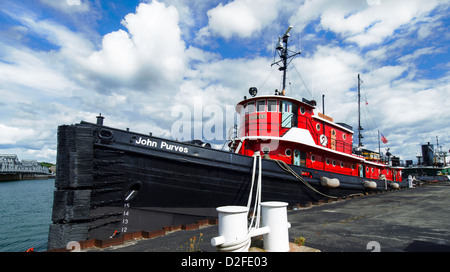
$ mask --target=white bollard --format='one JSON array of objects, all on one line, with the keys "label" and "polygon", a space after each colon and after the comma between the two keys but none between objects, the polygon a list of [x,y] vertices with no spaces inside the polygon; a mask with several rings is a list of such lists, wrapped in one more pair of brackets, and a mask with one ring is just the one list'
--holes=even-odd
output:
[{"label": "white bollard", "polygon": [[231,243],[246,236],[248,234],[247,219],[248,211],[247,207],[243,206],[223,206],[217,208],[218,214],[219,231],[219,236],[211,239],[211,244],[214,246],[219,246],[226,243],[227,244]]},{"label": "white bollard", "polygon": [[413,188],[413,179],[411,175],[408,175],[408,182],[409,188]]},{"label": "white bollard", "polygon": [[285,252],[289,251],[289,239],[288,228],[290,228],[290,223],[287,222],[287,207],[288,203],[282,202],[270,201],[272,202],[261,202],[262,212],[262,227],[268,227],[270,230],[268,234],[264,234],[263,239],[264,245],[264,249],[270,252]]}]

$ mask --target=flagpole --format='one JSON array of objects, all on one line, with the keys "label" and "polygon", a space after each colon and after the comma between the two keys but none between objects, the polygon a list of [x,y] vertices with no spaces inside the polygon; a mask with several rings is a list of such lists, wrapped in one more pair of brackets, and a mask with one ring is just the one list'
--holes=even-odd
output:
[{"label": "flagpole", "polygon": [[378,129],[378,138],[379,152],[380,162],[381,160],[381,154],[380,139],[380,133]]}]

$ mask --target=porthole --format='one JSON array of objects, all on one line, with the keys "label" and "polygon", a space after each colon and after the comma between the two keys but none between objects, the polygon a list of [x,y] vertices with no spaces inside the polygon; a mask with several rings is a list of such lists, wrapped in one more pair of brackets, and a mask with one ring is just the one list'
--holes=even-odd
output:
[{"label": "porthole", "polygon": [[316,130],[319,131],[321,130],[321,127],[319,123],[317,123],[316,126]]},{"label": "porthole", "polygon": [[340,162],[340,167],[343,168],[344,168],[344,163],[342,162]]},{"label": "porthole", "polygon": [[366,172],[369,173],[369,167],[366,167]]},{"label": "porthole", "polygon": [[343,140],[346,140],[346,134],[344,132],[342,135]]},{"label": "porthole", "polygon": [[336,166],[336,161],[334,159],[332,162],[333,167]]},{"label": "porthole", "polygon": [[286,149],[285,151],[285,155],[289,157],[292,155],[292,151],[290,149]]},{"label": "porthole", "polygon": [[372,166],[371,171],[373,174],[374,172],[374,168]]},{"label": "porthole", "polygon": [[300,112],[303,116],[306,112],[306,111],[304,107],[302,105],[300,108]]},{"label": "porthole", "polygon": [[351,166],[352,171],[353,170],[355,170],[355,165],[353,163]]},{"label": "porthole", "polygon": [[327,157],[326,162],[326,164],[329,165],[330,163],[330,161]]},{"label": "porthole", "polygon": [[315,155],[311,155],[311,162],[315,162],[315,159],[316,161]]}]

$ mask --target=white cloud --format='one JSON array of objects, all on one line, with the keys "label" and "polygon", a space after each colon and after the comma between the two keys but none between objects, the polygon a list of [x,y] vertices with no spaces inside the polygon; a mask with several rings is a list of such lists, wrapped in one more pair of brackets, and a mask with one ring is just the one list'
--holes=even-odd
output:
[{"label": "white cloud", "polygon": [[65,13],[74,13],[72,12],[80,13],[84,13],[88,12],[90,8],[89,3],[89,1],[73,0],[41,0],[39,1],[57,10],[61,11]]},{"label": "white cloud", "polygon": [[25,128],[20,128],[13,126],[8,126],[0,123],[0,144],[7,145],[12,145],[24,140],[33,138],[33,137],[37,135],[34,133],[33,129]]},{"label": "white cloud", "polygon": [[45,146],[41,149],[35,150],[29,149],[27,150],[22,154],[17,157],[20,159],[34,158],[41,162],[52,162],[56,156],[57,152],[54,148],[54,147]]},{"label": "white cloud", "polygon": [[235,35],[242,38],[247,38],[252,36],[256,32],[260,32],[262,29],[276,20],[279,12],[280,0],[235,0],[225,5],[221,3],[216,7],[207,12],[209,20],[208,29],[213,33],[228,39]]},{"label": "white cloud", "polygon": [[420,48],[416,50],[412,53],[411,54],[403,55],[402,57],[398,58],[398,61],[403,62],[407,62],[412,61],[424,55],[431,55],[437,53],[442,52],[442,50],[436,49],[433,47],[426,47],[424,48]]},{"label": "white cloud", "polygon": [[[294,60],[295,67],[303,78],[309,90],[314,93],[314,97],[318,100],[322,94],[326,94],[326,99],[331,105],[326,106],[328,113],[338,112],[344,109],[332,101],[347,102],[349,98],[345,95],[350,89],[354,88],[356,81],[356,77],[359,72],[370,68],[370,64],[363,59],[358,53],[350,50],[344,50],[336,46],[330,45],[325,46],[318,46],[313,54],[308,54],[308,57],[302,57]],[[299,86],[303,85],[296,73],[291,72],[291,77]],[[303,91],[303,96],[311,99],[309,92]]]},{"label": "white cloud", "polygon": [[180,29],[178,25],[178,12],[172,5],[167,8],[165,4],[155,1],[150,4],[143,3],[138,6],[135,13],[128,14],[122,22],[128,31],[120,30],[112,32],[104,36],[101,49],[91,54],[84,62],[84,67],[92,73],[91,77],[94,81],[100,79],[100,83],[110,87],[115,85],[146,89],[157,86],[165,82],[176,82],[182,78],[186,63],[184,52],[185,44],[180,35]]},{"label": "white cloud", "polygon": [[[23,97],[26,100],[32,98],[36,99],[41,95],[45,94],[50,95],[65,96],[71,94],[66,92],[72,88],[73,84],[60,70],[56,68],[61,63],[52,61],[52,53],[42,52],[38,53],[22,48],[22,50],[4,45],[2,49],[5,55],[4,60],[10,61],[10,63],[0,62],[0,86],[6,90],[12,89],[16,86],[26,87],[25,91],[32,95]],[[24,95],[17,93],[11,95]],[[39,90],[39,93],[31,90]]]},{"label": "white cloud", "polygon": [[382,0],[379,5],[371,5],[370,3],[363,1],[356,2],[351,0],[335,1],[318,0],[314,1],[307,0],[298,9],[294,16],[291,17],[290,22],[301,27],[295,31],[301,31],[312,21],[320,18],[320,28],[332,31],[338,34],[344,39],[349,42],[353,42],[362,47],[381,43],[385,39],[390,37],[396,30],[421,17],[425,16],[440,3],[436,0]]},{"label": "white cloud", "polygon": [[81,0],[66,0],[67,4],[70,6],[76,5],[77,6],[81,5]]}]

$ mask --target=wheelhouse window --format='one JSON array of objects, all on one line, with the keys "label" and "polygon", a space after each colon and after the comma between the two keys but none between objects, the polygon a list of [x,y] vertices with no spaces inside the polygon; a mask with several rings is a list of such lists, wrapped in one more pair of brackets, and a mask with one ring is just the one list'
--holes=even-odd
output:
[{"label": "wheelhouse window", "polygon": [[249,113],[254,113],[255,111],[255,102],[249,102],[247,105],[248,114]]},{"label": "wheelhouse window", "polygon": [[277,100],[268,100],[268,111],[271,112],[276,112],[277,110]]},{"label": "wheelhouse window", "polygon": [[258,100],[257,103],[257,111],[259,112],[263,112],[267,109],[265,109],[265,104],[266,104],[265,100]]}]

